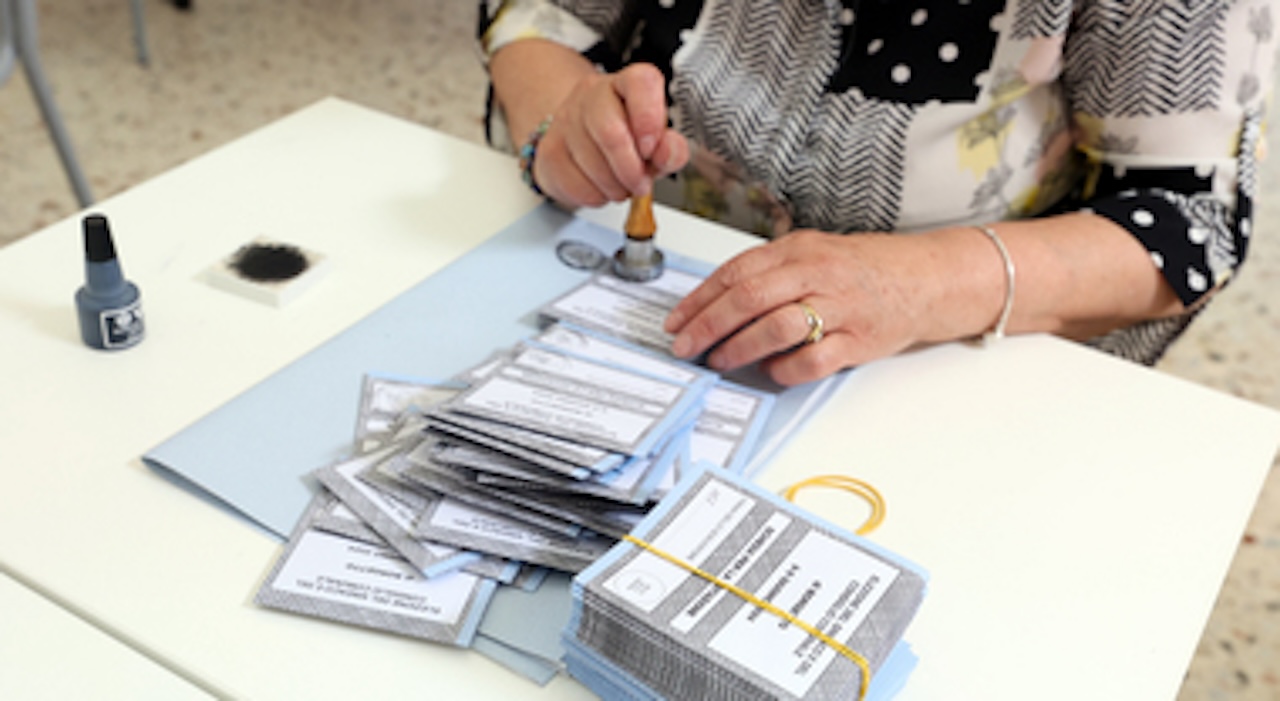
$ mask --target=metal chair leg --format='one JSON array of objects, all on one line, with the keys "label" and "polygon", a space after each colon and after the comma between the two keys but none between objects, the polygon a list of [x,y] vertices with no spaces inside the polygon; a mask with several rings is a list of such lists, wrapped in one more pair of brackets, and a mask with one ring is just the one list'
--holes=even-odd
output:
[{"label": "metal chair leg", "polygon": [[14,23],[10,0],[0,0],[0,86],[5,83],[16,65],[16,59],[13,45]]},{"label": "metal chair leg", "polygon": [[12,15],[14,19],[14,39],[17,52],[30,86],[58,152],[66,173],[81,207],[89,207],[94,201],[88,183],[80,167],[43,70],[38,51],[38,38],[36,12],[33,0],[12,0]]},{"label": "metal chair leg", "polygon": [[133,29],[133,35],[137,57],[140,64],[145,67],[149,67],[150,63],[148,40],[145,17],[145,7],[142,0],[131,0],[131,10]]}]

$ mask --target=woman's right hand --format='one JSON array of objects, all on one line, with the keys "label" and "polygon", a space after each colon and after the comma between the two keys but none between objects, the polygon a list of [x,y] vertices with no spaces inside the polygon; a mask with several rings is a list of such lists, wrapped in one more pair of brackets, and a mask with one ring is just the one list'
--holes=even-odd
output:
[{"label": "woman's right hand", "polygon": [[650,193],[654,179],[682,169],[689,159],[689,148],[685,137],[668,127],[663,73],[650,64],[634,64],[612,74],[593,73],[580,79],[553,113],[550,126],[539,142],[534,163],[533,178],[547,196],[569,207],[594,207]]}]

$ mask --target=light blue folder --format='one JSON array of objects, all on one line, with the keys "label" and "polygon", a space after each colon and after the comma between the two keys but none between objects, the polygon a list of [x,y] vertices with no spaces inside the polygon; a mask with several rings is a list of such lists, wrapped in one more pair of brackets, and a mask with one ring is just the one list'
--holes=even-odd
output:
[{"label": "light blue folder", "polygon": [[[143,455],[144,462],[176,482],[248,518],[283,540],[305,510],[316,487],[304,477],[311,471],[345,457],[351,446],[362,378],[368,371],[426,377],[449,377],[488,356],[493,351],[537,333],[537,308],[585,281],[594,272],[571,268],[556,257],[556,245],[565,240],[582,241],[610,255],[622,242],[622,234],[577,218],[548,205],[538,208],[330,340]],[[757,470],[834,388],[834,380],[787,389],[768,388],[779,397],[753,463]],[[690,270],[708,272],[711,266],[668,252],[668,263]],[[736,375],[732,379],[764,389],[766,381]]]}]

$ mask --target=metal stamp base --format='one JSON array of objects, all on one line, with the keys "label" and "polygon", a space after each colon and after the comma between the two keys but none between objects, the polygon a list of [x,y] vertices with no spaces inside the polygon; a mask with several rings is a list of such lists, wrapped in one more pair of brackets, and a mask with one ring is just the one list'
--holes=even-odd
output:
[{"label": "metal stamp base", "polygon": [[664,271],[664,255],[649,241],[638,241],[629,239],[614,255],[612,266],[614,273],[620,278],[634,282],[646,282],[660,277]]}]

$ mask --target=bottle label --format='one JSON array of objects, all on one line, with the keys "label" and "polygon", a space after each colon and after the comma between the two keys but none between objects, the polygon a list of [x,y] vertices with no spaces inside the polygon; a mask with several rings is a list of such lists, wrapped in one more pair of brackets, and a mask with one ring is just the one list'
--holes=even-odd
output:
[{"label": "bottle label", "polygon": [[129,347],[135,345],[143,339],[145,331],[144,319],[139,298],[128,306],[105,310],[99,314],[99,322],[104,349],[116,349]]}]

